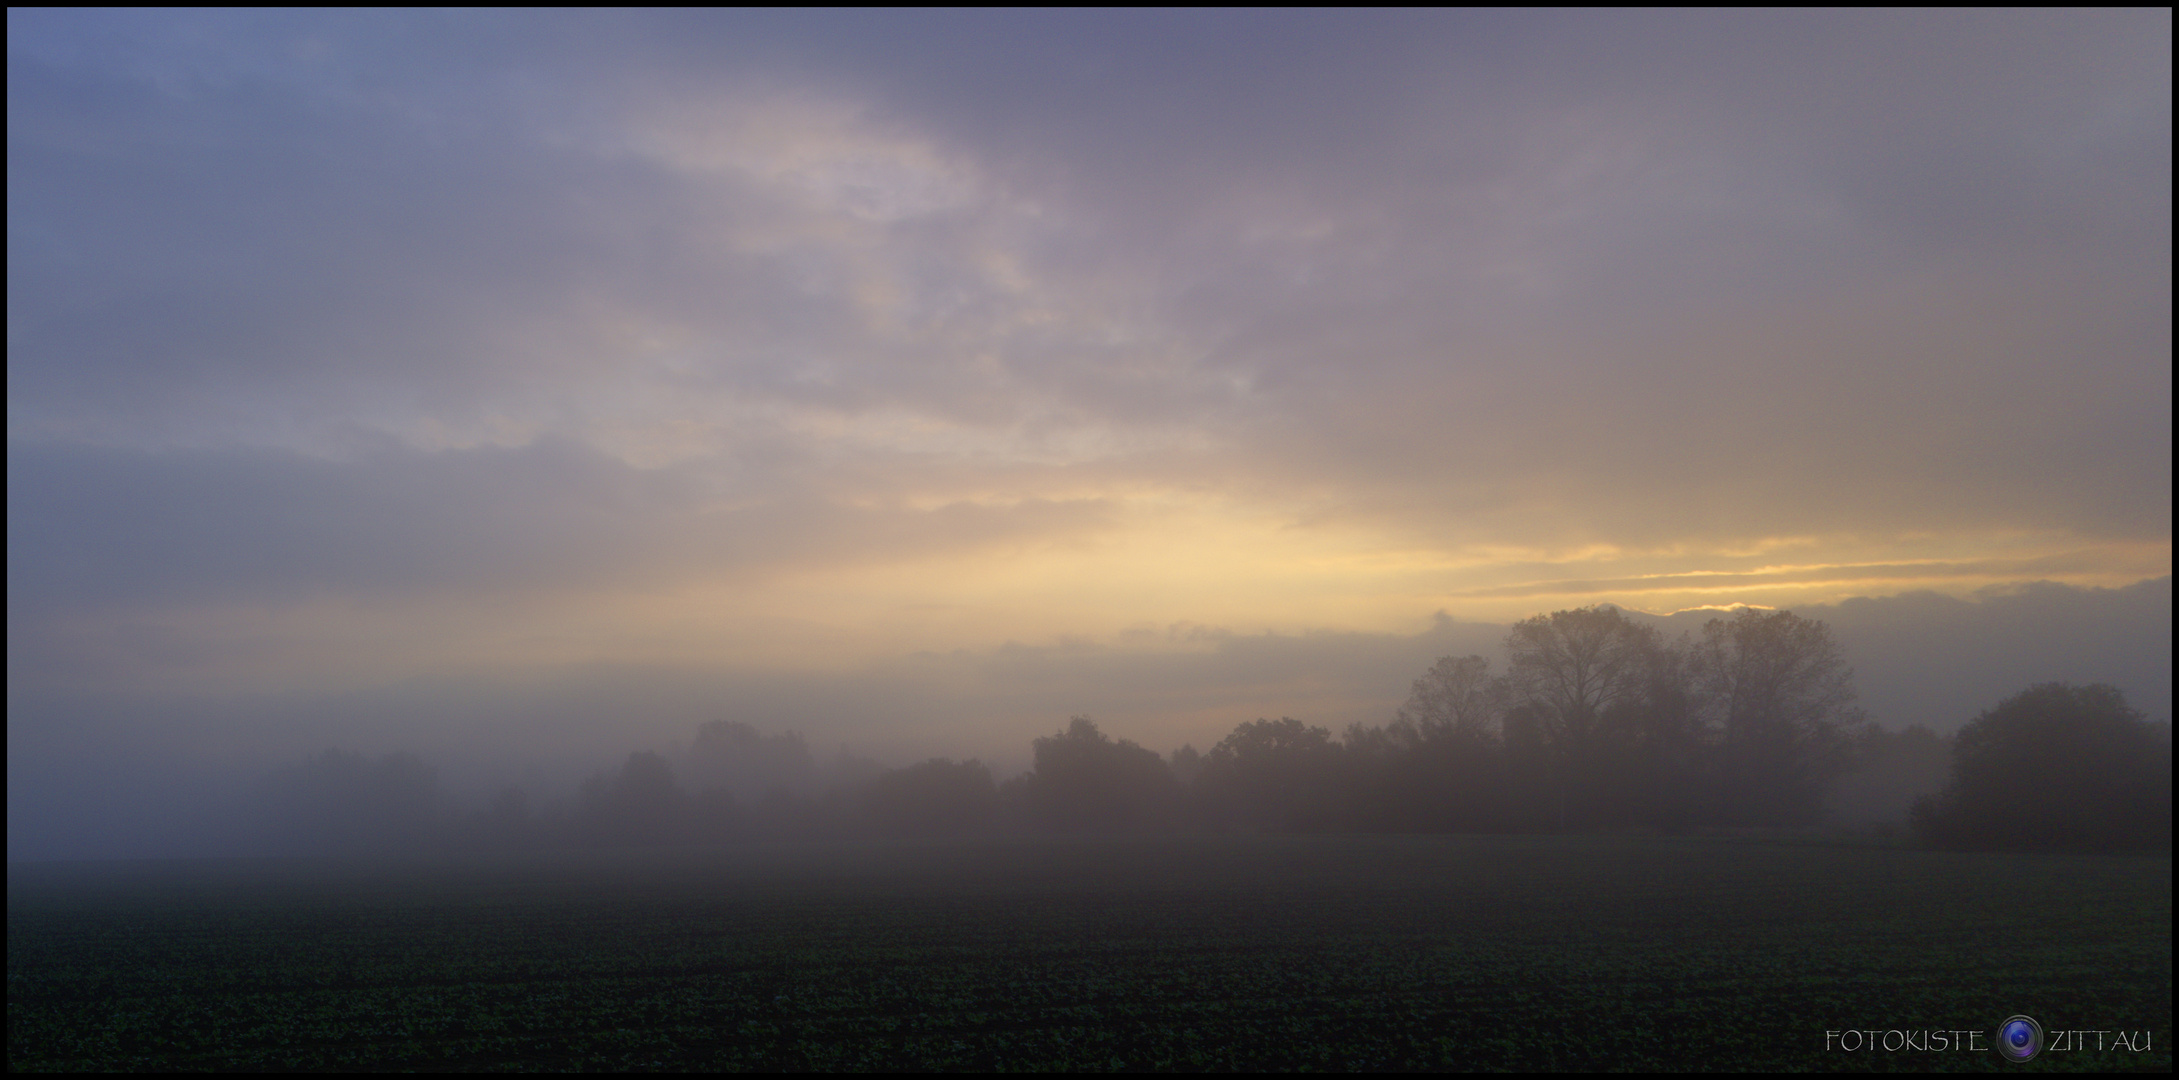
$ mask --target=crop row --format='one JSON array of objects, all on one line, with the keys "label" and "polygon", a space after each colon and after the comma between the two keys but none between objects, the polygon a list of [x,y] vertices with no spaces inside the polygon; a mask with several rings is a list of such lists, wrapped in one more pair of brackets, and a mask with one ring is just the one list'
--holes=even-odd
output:
[{"label": "crop row", "polygon": [[1312,848],[1277,873],[1233,872],[1115,889],[1099,860],[1062,848],[1008,874],[866,873],[781,879],[572,868],[533,890],[507,890],[500,871],[455,874],[365,896],[345,888],[61,890],[10,887],[8,1058],[12,1069],[246,1068],[1169,1069],[1988,1067],[1996,1056],[1825,1057],[1824,1031],[1849,1027],[1981,1030],[2018,1011],[2057,1027],[2154,1029],[2155,1052],[2074,1053],[2059,1064],[2095,1068],[2168,1067],[2171,963],[2169,861],[1990,862],[1908,853],[1655,845],[1635,853],[1679,864],[1677,879],[1602,877],[1593,848],[1508,845],[1504,847]]}]

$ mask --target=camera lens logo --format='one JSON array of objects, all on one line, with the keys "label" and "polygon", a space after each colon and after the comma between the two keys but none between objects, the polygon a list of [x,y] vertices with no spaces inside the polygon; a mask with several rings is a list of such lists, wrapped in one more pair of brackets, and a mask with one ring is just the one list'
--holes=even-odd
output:
[{"label": "camera lens logo", "polygon": [[2024,1063],[2033,1059],[2043,1047],[2043,1031],[2036,1021],[2024,1015],[2016,1015],[2005,1020],[1998,1029],[1996,1042],[1999,1053],[2008,1060],[2015,1063]]}]

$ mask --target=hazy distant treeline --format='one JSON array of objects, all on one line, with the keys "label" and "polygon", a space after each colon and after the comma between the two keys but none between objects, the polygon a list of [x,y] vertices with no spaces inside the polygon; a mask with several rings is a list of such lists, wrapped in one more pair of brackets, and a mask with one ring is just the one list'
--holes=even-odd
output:
[{"label": "hazy distant treeline", "polygon": [[[1846,819],[1904,818],[1912,793],[1916,828],[1933,842],[1993,846],[2168,846],[2171,741],[2108,688],[2036,687],[1969,723],[1956,744],[1918,727],[1894,734],[1874,727],[1856,707],[1851,672],[1827,626],[1786,613],[1745,610],[1674,643],[1607,606],[1537,616],[1512,627],[1502,674],[1481,657],[1443,658],[1421,677],[1391,723],[1332,732],[1287,718],[1246,722],[1205,753],[1186,745],[1167,756],[1104,733],[1086,716],[1033,743],[1033,769],[1003,782],[981,761],[938,759],[891,770],[844,753],[821,763],[798,733],[765,734],[743,723],[707,723],[675,758],[644,751],[592,776],[571,799],[541,804],[510,787],[481,808],[457,809],[413,753],[374,759],[332,751],[273,777],[264,790],[273,841],[289,850],[499,849],[719,844],[766,838],[932,835],[997,831],[1255,830],[1260,831],[1546,831],[1638,827],[1662,831],[1814,825],[1847,806]],[[2038,825],[2022,825],[2020,807],[2032,804]]]}]

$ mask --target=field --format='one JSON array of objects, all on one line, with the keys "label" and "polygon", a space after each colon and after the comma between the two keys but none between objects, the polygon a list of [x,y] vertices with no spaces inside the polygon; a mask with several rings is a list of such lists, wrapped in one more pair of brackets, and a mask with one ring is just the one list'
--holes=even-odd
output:
[{"label": "field", "polygon": [[[265,862],[11,865],[8,886],[8,1066],[11,1070],[276,1069],[1662,1069],[2010,1069],[1990,1047],[1990,1030],[2013,1013],[2092,1034],[2046,1051],[2030,1068],[2171,1069],[2171,862],[2165,858],[1976,855],[1700,838],[1472,838],[1026,840],[758,849],[716,855],[593,857],[459,864]],[[1843,1050],[1827,1031],[1904,1032],[1917,1048]],[[1937,1048],[1929,1033],[1972,1032],[1977,1049]]]}]

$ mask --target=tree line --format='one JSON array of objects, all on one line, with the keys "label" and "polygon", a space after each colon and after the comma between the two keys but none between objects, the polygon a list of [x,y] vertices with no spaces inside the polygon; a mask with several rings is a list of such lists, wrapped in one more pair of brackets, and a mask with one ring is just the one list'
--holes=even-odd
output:
[{"label": "tree line", "polygon": [[[1168,756],[1104,733],[1086,716],[1032,743],[1033,768],[1002,783],[985,763],[940,758],[893,770],[843,755],[822,769],[799,734],[767,735],[732,721],[703,725],[679,764],[647,751],[587,780],[571,802],[533,808],[523,791],[506,789],[485,810],[455,813],[415,754],[371,760],[334,751],[281,774],[266,787],[287,846],[320,850],[697,845],[783,837],[940,835],[996,831],[1242,830],[1272,832],[1467,832],[1785,828],[1818,825],[1841,778],[1890,760],[1946,753],[1927,729],[1883,732],[1857,707],[1851,668],[1826,625],[1782,611],[1740,610],[1674,642],[1607,605],[1536,616],[1510,628],[1502,673],[1481,656],[1442,658],[1420,677],[1390,723],[1332,731],[1289,718],[1245,722],[1205,753],[1186,745]],[[1912,827],[1927,843],[1985,847],[2169,847],[2170,726],[2149,724],[2111,687],[2031,687],[1966,724],[1950,747],[1950,783],[1913,804]]]}]

